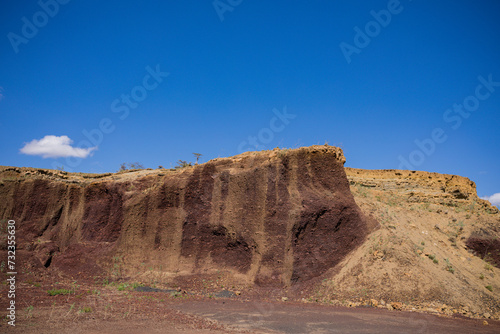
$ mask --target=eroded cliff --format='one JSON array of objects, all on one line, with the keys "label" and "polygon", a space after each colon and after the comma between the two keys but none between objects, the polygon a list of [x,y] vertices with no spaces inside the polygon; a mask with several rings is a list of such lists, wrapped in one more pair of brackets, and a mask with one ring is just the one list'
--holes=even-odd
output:
[{"label": "eroded cliff", "polygon": [[246,153],[232,158],[215,159],[206,163],[178,170],[146,170],[96,175],[26,168],[4,167],[0,168],[0,218],[16,220],[20,247],[33,252],[45,267],[55,268],[71,275],[81,275],[86,272],[115,271],[129,275],[136,275],[147,271],[170,277],[186,276],[223,271],[228,272],[235,278],[260,285],[286,286],[320,276],[335,266],[351,251],[364,242],[367,234],[375,228],[376,222],[363,215],[353,199],[343,166],[345,159],[340,149],[327,146],[315,146],[307,148]]}]

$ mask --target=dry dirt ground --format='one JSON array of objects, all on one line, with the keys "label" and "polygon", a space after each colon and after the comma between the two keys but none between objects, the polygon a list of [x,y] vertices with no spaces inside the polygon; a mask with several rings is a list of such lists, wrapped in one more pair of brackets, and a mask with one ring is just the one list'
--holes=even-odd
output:
[{"label": "dry dirt ground", "polygon": [[[391,311],[369,307],[350,308],[321,305],[317,303],[293,302],[252,296],[243,294],[229,298],[207,296],[200,292],[194,294],[175,291],[140,292],[133,289],[133,285],[121,284],[66,282],[62,280],[50,285],[29,280],[19,285],[19,291],[16,327],[9,326],[4,319],[0,325],[0,333],[108,333],[112,334],[125,333],[282,333],[483,333],[498,333],[500,329],[500,322],[468,319],[458,316],[448,317],[401,311]],[[49,290],[59,290],[60,294],[52,296],[47,295]]]}]

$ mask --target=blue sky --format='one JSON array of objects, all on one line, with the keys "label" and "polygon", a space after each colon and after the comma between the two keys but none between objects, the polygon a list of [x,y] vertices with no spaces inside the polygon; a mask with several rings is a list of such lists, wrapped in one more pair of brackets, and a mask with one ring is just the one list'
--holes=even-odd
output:
[{"label": "blue sky", "polygon": [[245,150],[306,146],[326,143],[343,147],[347,160],[346,166],[371,169],[407,168],[466,176],[476,182],[479,196],[489,196],[500,192],[499,164],[500,120],[500,2],[496,1],[271,1],[224,0],[192,1],[95,1],[67,0],[17,1],[3,1],[0,13],[0,95],[0,165],[29,166],[43,168],[62,166],[68,171],[101,172],[117,171],[121,162],[140,162],[146,167],[175,166],[177,160],[194,160],[192,152],[203,153],[201,161],[237,154]]}]

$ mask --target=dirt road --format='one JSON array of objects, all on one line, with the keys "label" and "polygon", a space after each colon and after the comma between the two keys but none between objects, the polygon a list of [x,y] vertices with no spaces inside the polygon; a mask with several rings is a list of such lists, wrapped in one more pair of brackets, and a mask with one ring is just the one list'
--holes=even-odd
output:
[{"label": "dirt road", "polygon": [[490,321],[488,325],[483,325],[483,320],[454,319],[425,314],[382,310],[370,308],[362,308],[350,309],[308,304],[257,302],[219,301],[202,301],[182,303],[174,307],[180,311],[204,317],[224,324],[237,330],[247,330],[251,333],[318,333],[441,333],[500,333],[500,323]]},{"label": "dirt road", "polygon": [[143,293],[137,298],[125,298],[116,295],[114,303],[106,296],[105,305],[111,305],[109,309],[102,309],[97,298],[91,313],[69,312],[67,304],[55,307],[56,303],[52,302],[50,307],[36,306],[37,312],[30,318],[23,314],[14,328],[7,326],[6,321],[0,322],[0,333],[34,333],[38,334],[53,333],[83,334],[94,333],[118,334],[175,333],[196,334],[235,333],[295,333],[299,334],[310,333],[314,334],[333,333],[465,333],[500,333],[500,322],[488,320],[488,324],[484,325],[482,320],[441,317],[427,314],[370,308],[347,308],[295,302],[241,301],[223,298],[219,299],[198,298],[160,300],[146,297],[151,296]]}]

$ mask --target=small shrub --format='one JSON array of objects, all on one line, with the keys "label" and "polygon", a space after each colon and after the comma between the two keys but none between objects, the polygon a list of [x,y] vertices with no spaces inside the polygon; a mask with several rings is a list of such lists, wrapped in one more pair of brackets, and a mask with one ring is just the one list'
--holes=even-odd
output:
[{"label": "small shrub", "polygon": [[287,155],[288,149],[284,148],[286,149],[282,149],[275,154],[280,158],[284,158]]},{"label": "small shrub", "polygon": [[47,292],[50,296],[61,295],[71,294],[72,292],[71,290],[63,289],[55,289],[53,290],[48,290]]},{"label": "small shrub", "polygon": [[430,258],[428,259],[434,260],[435,259],[435,255],[432,255],[432,254],[428,256]]},{"label": "small shrub", "polygon": [[[176,292],[172,292],[171,291],[170,296],[174,298],[182,297],[182,293],[178,291],[174,291]],[[214,296],[210,297],[211,295],[210,294],[209,298],[214,298],[212,297]]]},{"label": "small shrub", "polygon": [[488,263],[486,263],[484,267],[486,270],[493,271],[493,267]]},{"label": "small shrub", "polygon": [[455,271],[455,270],[452,266],[448,258],[446,258],[445,261],[447,265],[446,266],[446,270],[452,273],[453,275]]},{"label": "small shrub", "polygon": [[137,162],[133,162],[135,163],[123,163],[121,164],[119,169],[118,172],[123,171],[131,170],[136,169],[144,169],[144,167],[141,163]]},{"label": "small shrub", "polygon": [[433,263],[438,264],[439,262],[437,258],[434,258],[433,261]]},{"label": "small shrub", "polygon": [[90,313],[92,312],[92,308],[90,307],[85,307],[81,309],[80,312],[81,313]]},{"label": "small shrub", "polygon": [[33,317],[33,313],[32,313],[34,309],[34,306],[33,305],[29,305],[26,309],[26,318],[28,319]]},{"label": "small shrub", "polygon": [[493,287],[490,285],[484,287],[490,291],[493,291]]},{"label": "small shrub", "polygon": [[132,288],[135,289],[138,287],[143,287],[144,285],[145,284],[135,282],[135,283],[132,284]]},{"label": "small shrub", "polygon": [[193,163],[192,162],[188,162],[183,160],[178,160],[177,165],[173,168],[178,169],[180,169],[188,167],[193,166]]}]

